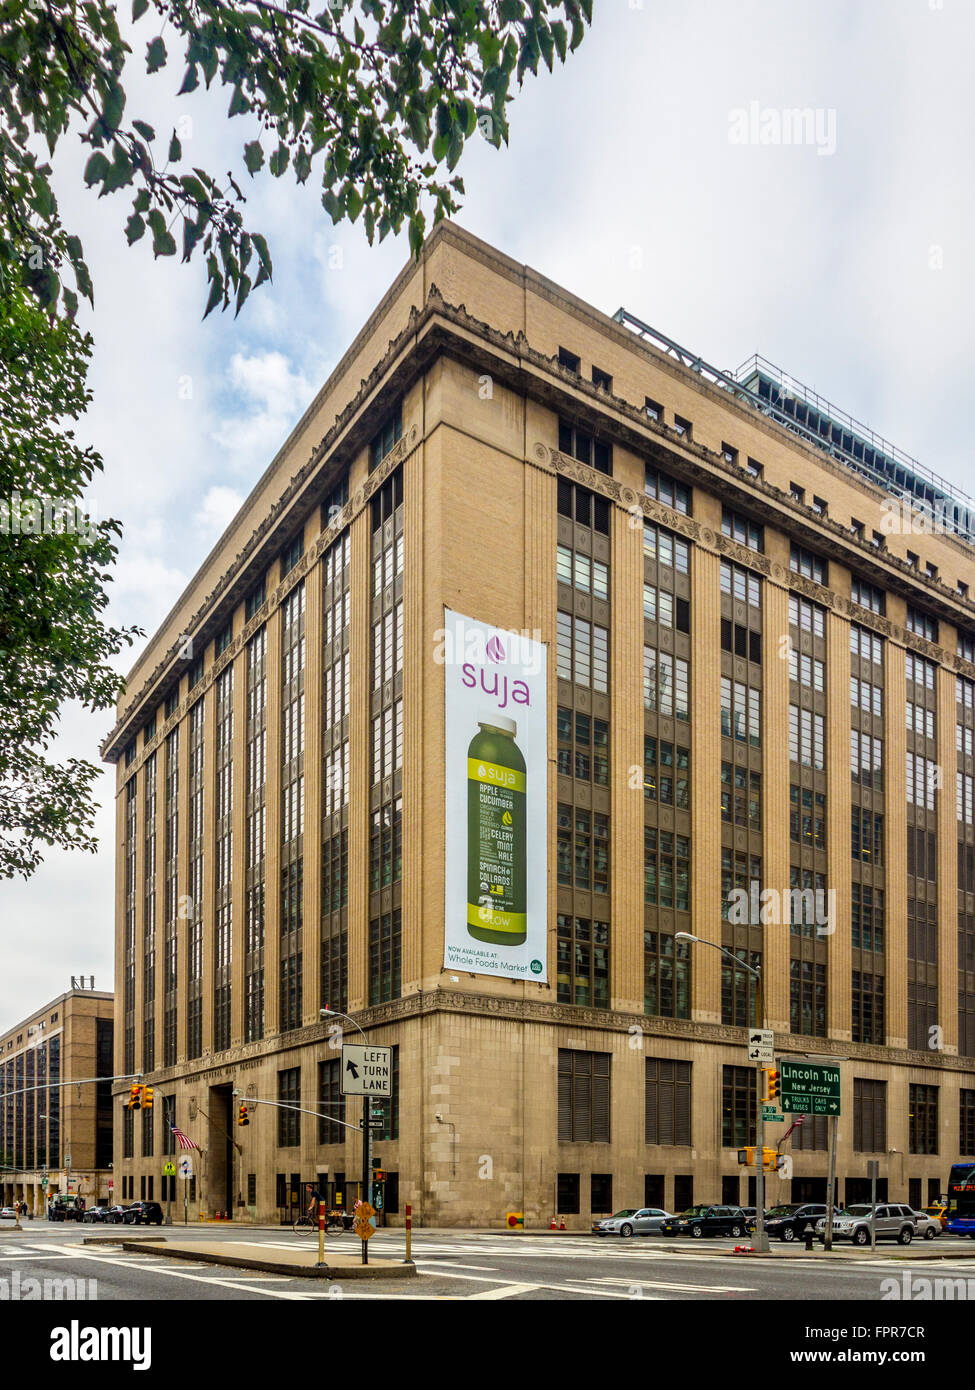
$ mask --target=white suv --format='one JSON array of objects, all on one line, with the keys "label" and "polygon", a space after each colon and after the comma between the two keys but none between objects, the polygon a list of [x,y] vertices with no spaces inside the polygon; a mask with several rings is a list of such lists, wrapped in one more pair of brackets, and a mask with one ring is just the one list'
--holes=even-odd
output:
[{"label": "white suv", "polygon": [[[887,1203],[876,1206],[876,1239],[894,1240],[903,1245],[909,1244],[915,1233],[915,1215],[911,1206]],[[850,1240],[854,1245],[863,1246],[870,1244],[870,1231],[873,1208],[868,1204],[854,1206],[835,1213],[833,1224],[833,1238],[839,1240]],[[825,1240],[826,1219],[822,1218],[816,1224],[816,1235],[819,1240]]]}]

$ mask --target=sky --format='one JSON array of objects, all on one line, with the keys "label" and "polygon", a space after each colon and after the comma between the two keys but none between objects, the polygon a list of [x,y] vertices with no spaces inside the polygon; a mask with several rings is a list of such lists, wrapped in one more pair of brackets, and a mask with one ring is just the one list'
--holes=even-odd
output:
[{"label": "sky", "polygon": [[[564,68],[528,80],[510,109],[511,145],[499,153],[475,135],[458,166],[467,190],[456,222],[610,314],[622,306],[719,367],[733,370],[756,351],[970,494],[975,493],[967,415],[975,294],[972,273],[974,119],[969,67],[975,40],[975,5],[956,0],[595,0],[594,25]],[[153,634],[409,255],[405,235],[370,248],[360,225],[332,226],[313,185],[246,176],[239,151],[255,135],[245,117],[226,121],[227,92],[175,97],[183,73],[178,61],[152,80],[139,72],[144,45],[158,31],[144,20],[133,30],[134,59],[127,70],[128,111],[166,132],[176,124],[194,165],[235,172],[248,197],[246,220],[268,237],[275,280],[252,294],[241,316],[203,315],[205,265],[152,260],[148,239],[128,250],[122,229],[129,210],[125,194],[98,200],[80,182],[87,151],[74,136],[58,151],[56,185],[64,221],[82,237],[95,285],[95,308],[85,321],[96,342],[90,380],[95,399],[79,434],[100,450],[106,467],[91,496],[96,518],[117,517],[124,525],[109,620]],[[52,853],[30,880],[0,880],[0,1031],[69,987],[71,974],[94,975],[96,988],[112,988],[114,768],[97,784],[99,853]],[[99,761],[98,746],[115,720],[70,706],[63,713],[57,754]],[[772,142],[782,110],[813,110],[812,138],[803,143]],[[138,646],[119,660],[122,670],[133,664]]]}]

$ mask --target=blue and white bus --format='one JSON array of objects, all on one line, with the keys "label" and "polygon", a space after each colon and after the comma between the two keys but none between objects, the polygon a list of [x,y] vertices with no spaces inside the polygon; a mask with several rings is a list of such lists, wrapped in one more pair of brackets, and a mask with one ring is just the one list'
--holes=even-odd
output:
[{"label": "blue and white bus", "polygon": [[975,1238],[975,1163],[957,1163],[951,1167],[947,1190],[948,1206],[945,1231],[957,1235],[966,1235]]}]

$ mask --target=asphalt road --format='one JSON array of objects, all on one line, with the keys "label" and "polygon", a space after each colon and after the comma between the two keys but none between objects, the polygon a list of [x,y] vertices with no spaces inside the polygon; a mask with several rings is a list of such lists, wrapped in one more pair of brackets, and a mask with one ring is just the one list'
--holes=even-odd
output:
[{"label": "asphalt road", "polygon": [[[938,1260],[913,1259],[909,1250],[884,1245],[894,1256],[832,1261],[791,1248],[773,1261],[726,1254],[735,1241],[677,1242],[659,1237],[629,1239],[414,1231],[413,1252],[419,1277],[405,1281],[320,1281],[170,1260],[156,1254],[127,1254],[109,1244],[82,1246],[83,1237],[119,1234],[119,1228],[50,1225],[40,1221],[26,1224],[21,1234],[0,1227],[0,1278],[23,1291],[27,1279],[60,1281],[61,1296],[77,1296],[79,1287],[62,1281],[96,1281],[80,1287],[89,1301],[325,1301],[395,1299],[654,1301],[881,1301],[890,1288],[883,1280],[938,1277],[969,1280],[975,1297],[975,1259],[961,1259],[972,1243],[943,1237],[920,1245],[926,1256],[937,1250]],[[173,1239],[248,1241],[255,1251],[293,1250],[299,1239],[291,1231],[211,1227],[173,1227]],[[379,1231],[370,1244],[371,1254],[403,1258],[406,1235],[400,1230]],[[328,1248],[359,1249],[354,1236],[328,1235]],[[128,1237],[147,1233],[124,1228]]]}]

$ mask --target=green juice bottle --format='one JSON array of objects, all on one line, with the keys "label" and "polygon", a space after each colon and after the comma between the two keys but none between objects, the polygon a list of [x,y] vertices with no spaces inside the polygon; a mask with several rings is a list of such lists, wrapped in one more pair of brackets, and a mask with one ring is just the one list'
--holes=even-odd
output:
[{"label": "green juice bottle", "polygon": [[516,722],[494,714],[478,723],[478,731],[468,748],[468,891],[467,924],[469,934],[480,941],[511,947],[526,941],[526,763],[514,740],[517,730]]}]

